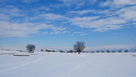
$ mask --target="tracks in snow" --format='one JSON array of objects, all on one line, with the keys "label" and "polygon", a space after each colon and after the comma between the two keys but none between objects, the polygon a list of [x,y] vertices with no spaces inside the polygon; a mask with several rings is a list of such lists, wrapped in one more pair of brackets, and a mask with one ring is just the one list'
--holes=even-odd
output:
[{"label": "tracks in snow", "polygon": [[0,73],[3,72],[15,69],[21,67],[26,66],[26,65],[34,63],[39,61],[43,59],[45,57],[40,57],[42,58],[39,58],[33,61],[28,62],[15,66],[5,69],[0,70]]}]

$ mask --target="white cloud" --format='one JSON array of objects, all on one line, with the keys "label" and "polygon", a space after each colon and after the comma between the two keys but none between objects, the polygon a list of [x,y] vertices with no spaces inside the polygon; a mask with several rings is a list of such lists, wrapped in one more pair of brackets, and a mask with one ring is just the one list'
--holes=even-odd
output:
[{"label": "white cloud", "polygon": [[[136,21],[136,6],[127,6],[129,7],[124,7],[119,9],[115,9],[103,10],[88,10],[74,11],[70,11],[70,13],[75,14],[83,15],[83,14],[88,16],[84,17],[75,17],[68,20],[72,23],[72,25],[80,26],[78,27],[82,28],[91,28],[95,29],[92,31],[102,31],[113,30],[120,29],[125,27],[125,24],[129,23],[131,21]],[[93,13],[98,15],[99,17],[95,19],[91,20],[90,18],[89,20],[90,16],[89,18],[88,13]],[[111,1],[109,1],[104,5],[106,5]],[[96,17],[95,15],[94,17]],[[103,14],[105,15],[102,15]]]},{"label": "white cloud", "polygon": [[100,5],[103,6],[108,6],[112,4],[112,2],[108,0],[109,1],[103,2],[101,2]]},{"label": "white cloud", "polygon": [[29,36],[27,35],[34,32],[30,31],[30,28],[23,24],[13,23],[5,21],[1,21],[0,24],[1,24],[0,29],[0,36],[3,37],[24,37]]},{"label": "white cloud", "polygon": [[[0,8],[0,10],[1,14],[5,14],[11,16],[24,16],[23,12],[22,14],[23,11],[15,7],[11,6],[7,6],[3,8]],[[9,12],[10,12],[10,13],[9,14]]]},{"label": "white cloud", "polygon": [[43,35],[44,34],[61,34],[69,32],[64,30],[60,31],[62,30],[58,31],[57,29],[57,31],[47,32],[48,31],[40,33]]},{"label": "white cloud", "polygon": [[[53,22],[57,20],[63,20],[67,18],[64,16],[52,13],[47,13],[43,14],[44,12],[42,14],[38,12],[36,12],[40,10],[50,10],[49,8],[45,7],[39,7],[39,9],[37,9],[37,11],[36,10],[36,9],[29,10],[31,11],[35,10],[35,14],[32,14],[36,17],[30,16],[28,16],[25,10],[21,10],[13,6],[5,6],[2,8],[0,8],[0,25],[1,23],[0,28],[0,37],[27,37],[32,35],[33,34],[42,34],[40,33],[41,31],[39,30],[44,29],[51,29],[49,30],[53,32],[52,33],[50,32],[51,34],[64,33],[66,32],[64,32],[66,28],[63,27],[53,26],[57,24],[52,25]],[[42,22],[38,20],[46,21],[44,22]],[[39,22],[34,22],[37,21]]]},{"label": "white cloud", "polygon": [[[117,10],[86,10],[74,11],[70,11],[70,13],[75,14],[83,15],[83,14],[86,16],[79,17],[75,16],[72,18],[66,17],[66,15],[62,15],[53,13],[46,13],[45,11],[41,13],[39,12],[35,14],[32,14],[36,17],[30,16],[30,17],[25,14],[25,10],[21,10],[13,6],[5,6],[4,8],[0,8],[1,13],[0,14],[0,21],[1,19],[0,23],[3,25],[5,25],[5,27],[0,27],[2,28],[1,31],[2,31],[1,35],[4,35],[5,32],[5,36],[20,36],[18,37],[25,36],[29,36],[29,34],[33,33],[37,33],[39,30],[44,29],[50,29],[54,32],[46,32],[52,34],[65,33],[66,28],[62,27],[53,26],[56,25],[56,24],[53,23],[60,23],[56,21],[66,21],[61,23],[65,23],[67,21],[71,23],[73,25],[79,26],[81,28],[92,28],[94,32],[95,31],[101,31],[114,30],[123,28],[125,23],[129,22],[129,20],[135,21],[136,19],[136,7],[134,6],[125,7],[121,9]],[[86,1],[92,1],[90,0],[85,0],[85,1],[79,0],[74,1],[70,0],[58,0],[63,2],[63,4],[69,5],[77,4],[76,7],[79,8],[85,4],[86,4]],[[134,4],[132,0],[128,1],[129,0],[125,0],[125,2],[123,2],[121,1],[123,0],[119,1],[118,5],[127,5],[124,3]],[[43,10],[49,11],[51,9],[47,7],[39,7],[38,12],[40,9]],[[112,5],[118,4],[114,2],[117,0],[113,0],[115,1],[110,1],[104,4],[105,5],[107,5],[111,3]],[[19,17],[22,16],[26,16],[26,20],[25,17],[21,19],[16,18],[18,19],[12,21],[12,17]],[[89,13],[94,13],[98,15],[93,16],[89,16],[84,14],[88,14]],[[28,2],[34,1],[36,0],[28,0]],[[7,32],[2,30],[3,29],[7,30]],[[103,16],[99,14],[101,14],[106,14]],[[54,24],[55,25],[47,25],[49,24]],[[45,23],[41,23],[41,21],[43,22],[44,21]],[[85,35],[86,33],[82,34]],[[47,23],[49,23],[48,24],[44,24]],[[30,28],[33,27],[33,29]],[[22,31],[20,30],[21,28],[22,30]],[[34,22],[36,23],[31,23]],[[18,34],[20,33],[21,35]],[[9,12],[10,10],[10,14]],[[42,20],[40,21],[38,20]],[[118,17],[115,17],[116,16]],[[20,22],[22,23],[19,23]]]},{"label": "white cloud", "polygon": [[50,34],[60,34],[62,32],[58,31],[53,31],[55,32],[50,32]]},{"label": "white cloud", "polygon": [[113,4],[118,5],[132,5],[136,4],[136,0],[113,0]]},{"label": "white cloud", "polygon": [[84,35],[88,35],[86,32],[86,31],[82,32],[73,32],[72,36],[76,34]]},{"label": "white cloud", "polygon": [[77,34],[83,33],[84,32],[73,32]]},{"label": "white cloud", "polygon": [[132,44],[130,45],[110,45],[102,46],[98,46],[86,47],[86,50],[110,50],[119,49],[117,50],[124,49],[132,49],[136,47],[136,44]]},{"label": "white cloud", "polygon": [[136,11],[128,10],[126,11],[125,12],[125,13],[120,15],[120,16],[125,18],[128,19],[132,19],[136,17]]},{"label": "white cloud", "polygon": [[10,19],[8,15],[2,14],[0,14],[0,20],[9,20]]},{"label": "white cloud", "polygon": [[76,17],[69,20],[72,24],[73,25],[79,26],[81,28],[94,28],[94,31],[104,31],[118,29],[123,28],[123,25],[120,25],[126,23],[127,21],[126,20],[114,17],[102,19],[98,19],[100,18],[96,16],[97,17]]},{"label": "white cloud", "polygon": [[14,21],[14,23],[6,21],[0,21],[0,25],[1,23],[0,28],[0,37],[27,37],[31,35],[31,34],[40,33],[38,32],[42,29],[50,29],[54,31],[54,32],[58,31],[62,31],[66,29],[64,28],[55,27],[54,25],[50,25],[43,23],[24,23],[26,22],[22,23],[15,23]]},{"label": "white cloud", "polygon": [[116,7],[120,7],[128,5],[135,5],[136,4],[136,0],[108,0],[104,2],[101,2],[100,5],[103,6],[107,6]]},{"label": "white cloud", "polygon": [[43,10],[50,11],[51,9],[47,7],[43,6],[39,7],[36,9]]},{"label": "white cloud", "polygon": [[107,16],[113,15],[111,14],[114,13],[110,10],[96,10],[92,9],[90,10],[85,10],[75,11],[71,11],[68,13],[73,14],[83,15],[92,14],[105,14]]},{"label": "white cloud", "polygon": [[82,15],[85,14],[93,12],[94,14],[95,10],[83,10],[81,11],[70,11],[69,13]]},{"label": "white cloud", "polygon": [[51,29],[55,31],[58,30],[65,30],[67,28],[55,27],[50,27]]},{"label": "white cloud", "polygon": [[74,5],[75,6],[77,7],[75,7],[76,9],[81,7],[87,4],[91,4],[96,2],[96,0],[60,0],[58,1],[62,1],[64,6],[70,7]]},{"label": "white cloud", "polygon": [[40,15],[40,17],[51,20],[57,20],[66,19],[66,17],[64,16],[52,13],[46,13],[48,14],[44,14]]},{"label": "white cloud", "polygon": [[70,22],[88,22],[92,20],[100,18],[97,16],[93,16],[95,17],[78,17],[72,18],[71,17]]},{"label": "white cloud", "polygon": [[99,18],[107,17],[105,18],[112,17],[116,17],[114,15],[119,15],[117,13],[115,14],[116,10],[114,13],[112,10],[96,10],[92,9],[90,10],[84,10],[76,11],[72,11],[68,12],[69,14],[70,15],[76,17],[81,17],[79,16],[83,17],[83,15],[85,15],[84,18],[86,16],[87,17],[88,16],[89,18],[89,15],[94,14],[96,15],[93,17],[99,16]]},{"label": "white cloud", "polygon": [[76,4],[78,6],[74,7],[77,9],[84,5],[86,3],[84,2],[80,2]]},{"label": "white cloud", "polygon": [[40,0],[21,0],[24,2],[28,3],[38,1]]},{"label": "white cloud", "polygon": [[76,3],[80,1],[78,0],[73,0],[75,1],[71,0],[58,0],[63,2],[63,5],[70,7],[71,5]]},{"label": "white cloud", "polygon": [[122,25],[107,25],[105,26],[99,27],[94,30],[95,31],[104,32],[102,31],[114,30],[122,28]]},{"label": "white cloud", "polygon": [[134,18],[133,21],[136,21],[136,18]]},{"label": "white cloud", "polygon": [[119,10],[116,12],[114,13],[116,14],[120,15],[118,16],[121,17],[127,20],[132,20],[136,18],[136,6],[132,6],[132,7],[123,8]]}]

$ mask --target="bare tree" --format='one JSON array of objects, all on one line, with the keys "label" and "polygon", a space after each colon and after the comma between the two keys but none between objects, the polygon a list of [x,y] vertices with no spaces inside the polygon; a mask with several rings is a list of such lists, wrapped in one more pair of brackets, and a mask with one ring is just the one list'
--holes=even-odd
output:
[{"label": "bare tree", "polygon": [[31,44],[28,44],[26,47],[27,51],[31,53],[35,50],[35,45]]},{"label": "bare tree", "polygon": [[82,41],[77,41],[77,42],[73,47],[76,52],[78,52],[79,55],[85,48],[84,44],[86,44]]}]

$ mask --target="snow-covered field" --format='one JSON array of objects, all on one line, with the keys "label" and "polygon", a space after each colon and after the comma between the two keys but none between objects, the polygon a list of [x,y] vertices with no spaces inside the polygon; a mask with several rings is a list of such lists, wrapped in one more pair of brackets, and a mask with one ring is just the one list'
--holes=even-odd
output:
[{"label": "snow-covered field", "polygon": [[44,53],[44,55],[40,53],[41,54],[36,55],[24,56],[20,56],[4,55],[0,55],[0,77],[136,77],[136,57],[133,57],[132,54],[134,53],[86,53],[78,55],[78,54],[59,53]]}]

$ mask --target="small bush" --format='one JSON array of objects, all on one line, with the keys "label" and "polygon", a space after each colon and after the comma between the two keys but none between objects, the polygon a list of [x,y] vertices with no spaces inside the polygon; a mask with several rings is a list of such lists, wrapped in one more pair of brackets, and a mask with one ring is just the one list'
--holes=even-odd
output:
[{"label": "small bush", "polygon": [[110,53],[110,51],[108,50],[105,52]]},{"label": "small bush", "polygon": [[101,49],[101,53],[104,53],[103,49],[102,51]]},{"label": "small bush", "polygon": [[95,51],[98,53],[100,53],[100,51]]},{"label": "small bush", "polygon": [[126,50],[124,52],[126,53],[130,51]]},{"label": "small bush", "polygon": [[123,51],[119,50],[118,53],[121,53]]},{"label": "small bush", "polygon": [[55,50],[52,50],[52,52],[55,52]]},{"label": "small bush", "polygon": [[112,53],[116,53],[116,51],[111,51]]}]

